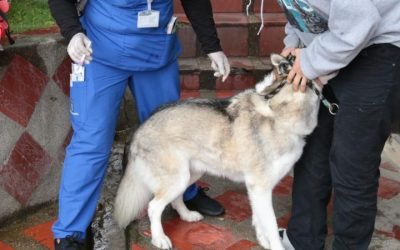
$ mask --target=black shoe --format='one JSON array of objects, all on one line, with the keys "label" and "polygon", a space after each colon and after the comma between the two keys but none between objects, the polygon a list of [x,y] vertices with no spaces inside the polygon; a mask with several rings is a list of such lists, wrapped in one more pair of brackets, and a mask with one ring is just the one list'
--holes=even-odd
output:
[{"label": "black shoe", "polygon": [[84,248],[84,243],[79,241],[75,238],[71,236],[67,236],[66,238],[56,239],[54,240],[55,250],[83,250]]},{"label": "black shoe", "polygon": [[204,191],[208,191],[208,188],[200,188],[197,195],[193,198],[187,201],[185,201],[185,203],[189,210],[197,211],[198,212],[204,215],[213,216],[218,216],[222,215],[225,211],[225,210],[221,204],[215,200],[206,195]]},{"label": "black shoe", "polygon": [[291,243],[288,237],[287,233],[287,229],[283,228],[279,228],[278,230],[280,238],[282,242],[283,247],[287,250],[295,250],[295,249]]}]

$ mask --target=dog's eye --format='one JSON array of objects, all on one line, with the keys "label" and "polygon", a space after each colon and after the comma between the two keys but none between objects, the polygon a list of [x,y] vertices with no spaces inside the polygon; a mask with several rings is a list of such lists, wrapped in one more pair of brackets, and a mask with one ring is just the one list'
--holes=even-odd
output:
[{"label": "dog's eye", "polygon": [[288,74],[290,69],[290,64],[288,63],[282,63],[280,64],[279,65],[279,69],[280,73],[284,74]]}]

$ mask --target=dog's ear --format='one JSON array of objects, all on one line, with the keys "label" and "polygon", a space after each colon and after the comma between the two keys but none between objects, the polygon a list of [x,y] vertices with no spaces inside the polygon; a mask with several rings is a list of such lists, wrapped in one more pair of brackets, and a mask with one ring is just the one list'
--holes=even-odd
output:
[{"label": "dog's ear", "polygon": [[286,58],[278,54],[276,54],[272,53],[270,57],[271,62],[273,66],[277,69],[278,74],[282,76],[287,76],[289,72],[292,68],[291,62]]},{"label": "dog's ear", "polygon": [[278,67],[279,65],[282,61],[286,61],[286,58],[280,55],[275,53],[271,53],[270,58],[271,62],[273,66]]}]

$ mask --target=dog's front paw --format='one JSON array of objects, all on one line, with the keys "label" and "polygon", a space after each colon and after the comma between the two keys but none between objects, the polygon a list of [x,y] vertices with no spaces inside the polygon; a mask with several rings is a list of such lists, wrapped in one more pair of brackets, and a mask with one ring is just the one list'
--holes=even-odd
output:
[{"label": "dog's front paw", "polygon": [[181,215],[181,219],[184,221],[189,222],[194,222],[199,221],[203,219],[203,217],[199,212],[195,211],[191,211],[183,215]]},{"label": "dog's front paw", "polygon": [[265,249],[272,249],[270,248],[269,239],[268,241],[267,237],[260,233],[257,233],[257,239],[260,246],[261,246]]},{"label": "dog's front paw", "polygon": [[162,236],[154,237],[153,235],[151,243],[158,248],[163,249],[172,249],[172,244],[169,238],[165,235],[160,235]]}]

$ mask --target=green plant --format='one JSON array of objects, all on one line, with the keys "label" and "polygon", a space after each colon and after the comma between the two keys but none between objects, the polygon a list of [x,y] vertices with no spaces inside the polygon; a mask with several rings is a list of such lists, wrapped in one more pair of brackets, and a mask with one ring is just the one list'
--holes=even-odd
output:
[{"label": "green plant", "polygon": [[10,23],[11,31],[15,33],[18,33],[41,28],[46,28],[54,25],[55,23],[51,15],[48,7],[47,0],[11,0],[11,6],[10,10],[8,14],[8,18]]}]

